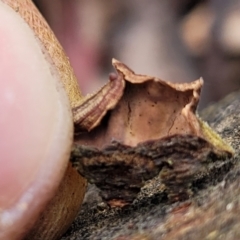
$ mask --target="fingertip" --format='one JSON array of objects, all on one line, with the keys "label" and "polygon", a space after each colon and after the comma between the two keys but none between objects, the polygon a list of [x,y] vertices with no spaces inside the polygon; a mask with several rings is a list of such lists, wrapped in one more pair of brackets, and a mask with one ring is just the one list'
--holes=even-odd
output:
[{"label": "fingertip", "polygon": [[72,141],[73,128],[70,108],[66,94],[59,80],[59,77],[55,70],[46,60],[47,53],[43,54],[41,46],[27,24],[10,8],[6,5],[0,2],[0,13],[1,17],[0,28],[1,37],[0,40],[0,77],[1,75],[0,85],[0,172],[0,239],[13,239],[22,235],[33,222],[53,195],[60,182],[66,168],[68,162]]}]

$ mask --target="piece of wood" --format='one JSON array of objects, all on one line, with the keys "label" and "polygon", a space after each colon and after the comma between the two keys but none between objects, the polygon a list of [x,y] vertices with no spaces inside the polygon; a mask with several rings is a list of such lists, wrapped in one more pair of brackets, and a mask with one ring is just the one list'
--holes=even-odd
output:
[{"label": "piece of wood", "polygon": [[162,193],[161,184],[157,178],[151,181],[144,187],[136,200],[129,206],[122,209],[111,209],[102,203],[98,195],[92,185],[87,194],[86,200],[78,217],[62,240],[89,239],[127,239],[131,240],[138,239],[220,239],[240,239],[240,217],[239,213],[240,209],[240,166],[238,162],[240,158],[240,123],[240,92],[236,92],[215,105],[211,106],[202,113],[202,117],[209,122],[212,127],[235,149],[235,158],[231,159],[232,165],[226,165],[223,169],[219,166],[215,166],[215,172],[205,181],[196,182],[196,190],[192,198],[184,202],[178,202],[173,204],[166,202],[166,196]]}]

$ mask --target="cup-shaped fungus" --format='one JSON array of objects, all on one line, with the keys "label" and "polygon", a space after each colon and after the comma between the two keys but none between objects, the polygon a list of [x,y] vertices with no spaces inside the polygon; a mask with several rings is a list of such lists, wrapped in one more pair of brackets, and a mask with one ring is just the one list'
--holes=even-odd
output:
[{"label": "cup-shaped fungus", "polygon": [[146,180],[153,178],[160,172],[160,177],[163,183],[169,187],[168,196],[173,200],[187,198],[190,194],[189,187],[191,180],[205,171],[207,162],[225,158],[233,154],[233,149],[229,146],[205,123],[197,117],[196,110],[203,82],[202,78],[190,83],[174,83],[163,81],[154,77],[136,74],[125,65],[113,58],[113,65],[117,71],[117,75],[110,75],[110,81],[96,94],[88,97],[83,104],[72,110],[78,115],[76,142],[72,154],[71,160],[80,173],[102,190],[102,197],[112,206],[123,206],[133,201]]}]

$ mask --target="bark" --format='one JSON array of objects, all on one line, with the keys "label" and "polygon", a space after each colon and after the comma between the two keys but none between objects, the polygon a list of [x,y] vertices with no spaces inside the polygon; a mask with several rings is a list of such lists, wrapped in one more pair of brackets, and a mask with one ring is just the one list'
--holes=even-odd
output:
[{"label": "bark", "polygon": [[235,150],[235,156],[222,163],[213,164],[212,168],[208,169],[209,173],[193,183],[193,193],[192,198],[184,201],[172,203],[167,198],[158,176],[152,180],[148,181],[135,201],[129,206],[122,208],[111,209],[102,201],[98,194],[98,190],[91,184],[85,198],[85,202],[77,218],[62,240],[89,239],[114,239],[118,240],[125,239],[129,240],[140,239],[229,239],[240,239],[240,187],[240,166],[239,162],[240,156],[240,106],[240,91],[230,95],[218,103],[207,108],[201,114],[202,118],[208,122]]}]

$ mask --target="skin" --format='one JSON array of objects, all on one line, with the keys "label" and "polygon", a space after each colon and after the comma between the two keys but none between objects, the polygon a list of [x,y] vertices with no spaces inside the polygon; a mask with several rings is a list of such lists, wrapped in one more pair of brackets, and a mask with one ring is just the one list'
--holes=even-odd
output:
[{"label": "skin", "polygon": [[[27,233],[56,192],[68,165],[70,152],[73,139],[73,122],[71,108],[81,98],[71,67],[54,37],[51,44],[61,52],[59,61],[49,53],[41,39],[36,38],[36,35],[29,26],[12,8],[5,4],[20,3],[25,1],[2,1],[0,3],[0,13],[1,17],[0,30],[1,34],[0,47],[1,54],[0,59],[0,133],[0,225],[0,239],[20,239]],[[65,64],[65,72],[61,72],[61,63]],[[63,82],[65,77],[67,81]]]}]

